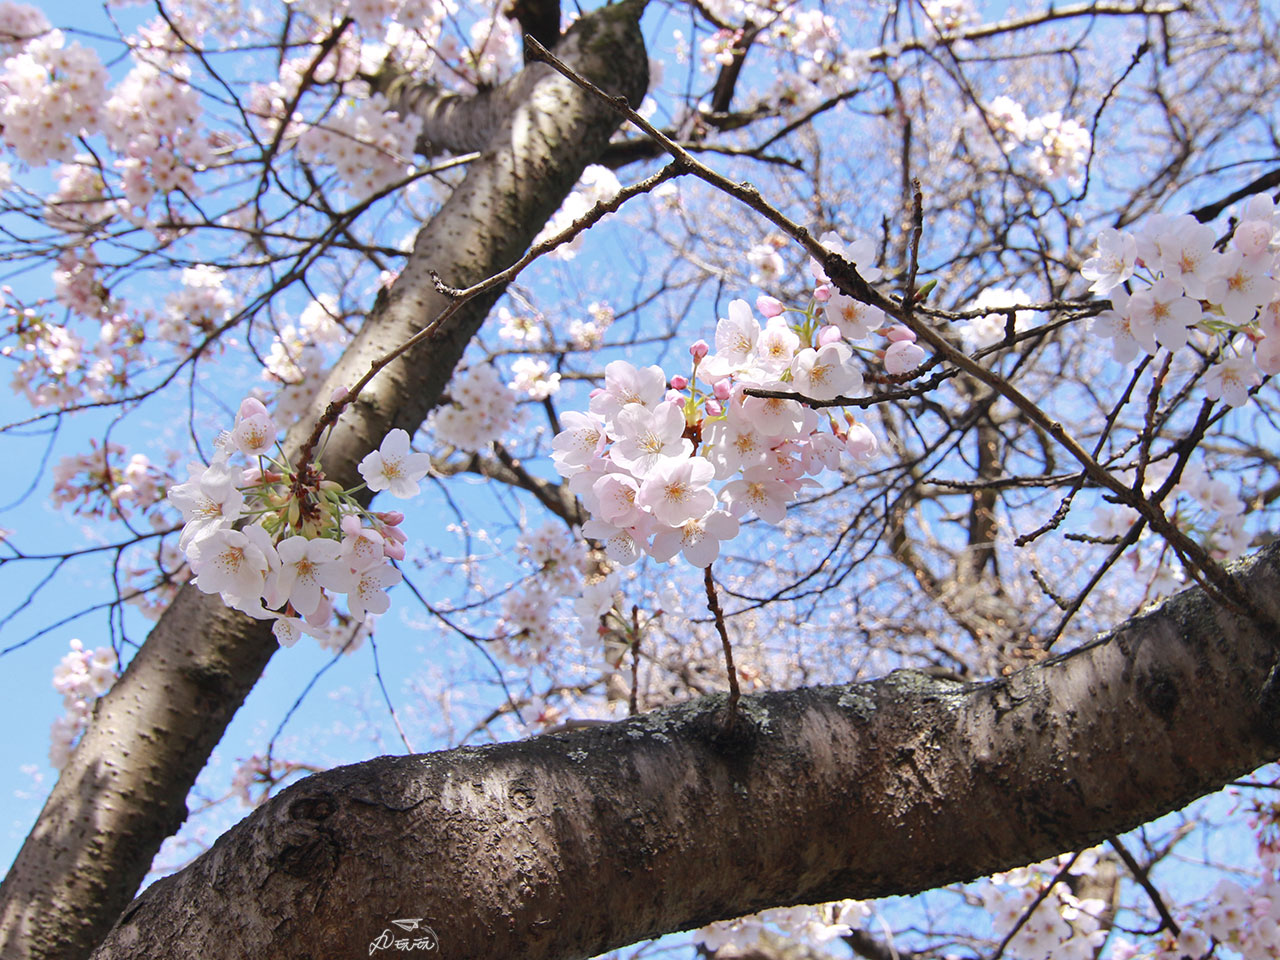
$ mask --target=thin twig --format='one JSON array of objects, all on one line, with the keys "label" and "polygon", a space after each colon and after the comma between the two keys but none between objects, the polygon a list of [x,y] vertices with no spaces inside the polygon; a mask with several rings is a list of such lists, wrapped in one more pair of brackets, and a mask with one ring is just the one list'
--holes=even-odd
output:
[{"label": "thin twig", "polygon": [[629,704],[630,715],[634,716],[639,713],[638,704],[638,671],[640,656],[640,644],[641,636],[638,615],[639,605],[632,605],[632,638],[631,649],[632,657],[631,686]]},{"label": "thin twig", "polygon": [[1108,841],[1130,871],[1134,878],[1145,890],[1165,926],[1176,937],[1180,935],[1181,930],[1164,903],[1162,896],[1150,879],[1148,869],[1139,864],[1117,837],[1109,837]]},{"label": "thin twig", "polygon": [[735,718],[740,692],[732,651],[724,619],[715,588],[710,563],[705,569],[704,580],[709,608],[714,617],[714,621],[722,642],[730,690],[726,713],[726,727],[731,726]]}]

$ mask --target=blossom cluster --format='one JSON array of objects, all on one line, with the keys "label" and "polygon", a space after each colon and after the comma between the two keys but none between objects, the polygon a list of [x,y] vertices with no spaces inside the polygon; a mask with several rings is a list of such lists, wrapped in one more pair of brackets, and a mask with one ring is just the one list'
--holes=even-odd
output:
[{"label": "blossom cluster", "polygon": [[[1246,528],[1246,505],[1233,491],[1227,482],[1210,474],[1203,464],[1196,462],[1188,465],[1171,493],[1176,505],[1175,516],[1181,528],[1197,536],[1216,560],[1230,560],[1240,557],[1251,543],[1251,535]],[[1138,518],[1138,512],[1127,506],[1103,504],[1096,510],[1090,523],[1090,533],[1102,538],[1117,538],[1126,535]],[[1155,565],[1156,575],[1148,592],[1151,598],[1170,595],[1186,586],[1166,562]],[[1170,464],[1163,462],[1152,465],[1144,475],[1141,490],[1148,497],[1164,484],[1168,475]],[[1116,475],[1132,483],[1132,471],[1121,471]],[[1141,561],[1135,555],[1135,567]],[[1150,564],[1144,567],[1149,574]]]},{"label": "blossom cluster", "polygon": [[[762,295],[756,306],[767,319],[763,327],[746,301],[734,299],[716,328],[714,353],[703,340],[691,345],[692,374],[669,378],[658,365],[640,369],[621,359],[605,366],[605,386],[592,394],[587,412],[566,412],[563,430],[553,440],[553,461],[592,515],[582,533],[603,542],[610,560],[630,565],[643,554],[665,562],[679,553],[693,565],[707,567],[718,557],[721,542],[738,535],[740,521],[749,513],[769,524],[781,523],[787,506],[824,469],[838,469],[843,452],[864,463],[876,454],[879,444],[867,426],[847,416],[843,427],[830,417],[824,430],[818,413],[801,400],[830,401],[862,392],[864,375],[847,340],[863,340],[886,321],[884,313],[835,290],[815,260],[813,300],[793,326],[781,301]],[[919,365],[925,354],[905,327],[889,327],[883,361],[889,373],[905,373]],[[878,278],[868,241],[845,245],[832,235],[823,241],[852,260],[870,280]],[[752,389],[786,394],[772,397],[749,394]]]},{"label": "blossom cluster", "polygon": [[455,376],[449,388],[449,402],[434,410],[429,421],[430,428],[439,440],[461,450],[475,452],[483,449],[516,421],[515,396],[491,364],[478,364]]},{"label": "blossom cluster", "polygon": [[322,124],[310,126],[298,139],[299,157],[306,162],[315,162],[322,159],[333,167],[353,198],[364,199],[385,190],[409,176],[414,168],[411,159],[422,122],[421,118],[413,115],[403,117],[391,111],[385,95],[374,94],[366,98],[346,102]]},{"label": "blossom cluster", "polygon": [[130,551],[123,566],[125,585],[122,595],[126,603],[134,607],[148,620],[157,621],[175,598],[180,587],[190,579],[191,573],[181,548],[170,538],[164,538],[156,549],[147,550],[137,549]]},{"label": "blossom cluster", "polygon": [[[0,79],[0,121],[5,141],[23,162],[37,166],[52,160],[70,158],[75,137],[98,130],[106,95],[107,73],[95,52],[76,43],[67,46],[62,31],[51,30],[27,42],[22,51],[6,59]],[[29,23],[15,29],[29,29]]]},{"label": "blossom cluster", "polygon": [[1112,229],[1104,230],[1098,238],[1096,255],[1083,263],[1081,273],[1092,282],[1090,291],[1111,297],[1111,307],[1096,318],[1093,332],[1110,339],[1113,359],[1127,364],[1141,352],[1154,355],[1162,348],[1175,353],[1190,344],[1194,332],[1207,337],[1213,362],[1200,384],[1207,396],[1237,407],[1246,403],[1249,389],[1261,382],[1261,375],[1280,373],[1280,287],[1275,278],[1280,242],[1280,214],[1269,196],[1258,194],[1249,200],[1227,246],[1220,250],[1213,228],[1188,215],[1174,217],[1154,215],[1137,234]]},{"label": "blossom cluster", "polygon": [[570,342],[576,349],[583,350],[592,349],[600,346],[604,334],[615,320],[614,310],[607,303],[593,302],[587,306],[588,320],[574,320],[569,323],[568,333]]},{"label": "blossom cluster", "polygon": [[10,2],[0,3],[0,52],[9,53],[20,47],[30,40],[50,30],[52,26],[42,12],[32,6]]},{"label": "blossom cluster", "polygon": [[[871,914],[869,906],[861,901],[845,900],[825,904],[776,908],[728,921],[715,922],[695,932],[692,940],[712,955],[723,947],[732,947],[744,953],[751,953],[762,946],[769,947],[772,937],[781,936],[790,941],[801,941],[820,947],[848,935]],[[767,949],[761,952],[772,954],[774,950]]]},{"label": "blossom cluster", "polygon": [[560,635],[553,616],[554,607],[561,598],[579,593],[581,580],[589,565],[589,558],[584,544],[563,528],[548,523],[537,529],[523,533],[517,541],[517,553],[526,566],[533,568],[533,575],[505,593],[500,602],[500,613],[497,629],[501,641],[494,650],[507,661],[522,665],[543,660]]},{"label": "blossom cluster", "polygon": [[190,67],[175,58],[169,56],[162,65],[146,62],[136,65],[119,85],[105,105],[108,139],[121,158],[114,163],[121,172],[125,197],[135,208],[145,208],[156,194],[165,195],[177,190],[192,195],[199,193],[193,174],[211,164],[213,153],[208,137],[200,126],[202,111],[197,93],[190,83]]},{"label": "blossom cluster", "polygon": [[508,384],[510,390],[528,397],[533,400],[543,400],[559,391],[561,377],[560,373],[551,371],[549,361],[528,357],[520,357],[512,362],[512,371],[514,379]]},{"label": "blossom cluster", "polygon": [[228,321],[236,304],[235,294],[226,286],[226,273],[215,267],[201,264],[183,269],[180,287],[166,298],[165,309],[157,325],[157,335],[184,353],[193,346],[193,339],[212,334]]},{"label": "blossom cluster", "polygon": [[[1107,938],[1107,930],[1102,921],[1110,906],[1103,900],[1076,898],[1066,883],[1049,879],[1071,860],[1068,855],[1046,864],[1039,864],[995,875],[981,893],[982,904],[990,915],[997,935],[1016,929],[1007,946],[1008,955],[1027,960],[1091,960]],[[1091,874],[1097,867],[1099,850],[1083,851],[1067,868],[1068,875],[1079,877]]]},{"label": "blossom cluster", "polygon": [[331,352],[346,345],[351,336],[339,321],[340,315],[337,299],[329,294],[322,294],[302,310],[296,324],[287,324],[280,327],[264,360],[263,378],[280,385],[274,404],[276,416],[286,421],[296,419],[304,414],[313,398],[316,377],[328,369]]},{"label": "blossom cluster", "polygon": [[[233,429],[219,438],[218,451],[211,464],[192,463],[188,482],[170,488],[167,499],[182,512],[185,522],[179,542],[198,586],[205,593],[219,593],[228,605],[260,619],[274,619],[273,633],[284,646],[293,645],[303,632],[328,640],[334,595],[345,594],[347,611],[357,622],[386,611],[390,602],[385,590],[403,578],[391,561],[405,558],[401,513],[368,513],[354,499],[355,490],[343,490],[312,466],[300,475],[287,461],[270,457],[279,430],[262,403],[251,397],[241,403]],[[369,491],[387,490],[399,499],[415,496],[430,463],[428,455],[411,452],[409,434],[396,428],[358,465]],[[239,469],[230,462],[237,452],[249,459],[253,465]]]},{"label": "blossom cluster", "polygon": [[108,648],[99,648],[91,652],[85,649],[80,639],[72,639],[69,651],[54,670],[53,686],[62,697],[66,713],[55,720],[51,730],[50,763],[59,770],[64,766],[80,736],[86,728],[93,701],[106,692],[115,681],[117,660],[115,653]]},{"label": "blossom cluster", "polygon": [[[59,507],[70,505],[73,513],[88,516],[101,516],[117,514],[126,519],[131,518],[131,508],[146,510],[163,500],[165,488],[171,481],[166,471],[152,463],[145,454],[136,453],[121,467],[120,462],[127,449],[118,443],[108,442],[100,446],[91,440],[92,452],[62,457],[55,465],[53,471],[54,486],[51,495],[53,503]],[[164,525],[164,519],[153,513],[152,522],[157,528]]]},{"label": "blossom cluster", "polygon": [[1005,95],[1000,95],[984,106],[980,117],[975,110],[968,117],[966,126],[972,130],[978,144],[989,143],[993,133],[1001,150],[1008,154],[1021,147],[1030,148],[1029,162],[1035,173],[1043,179],[1065,178],[1071,186],[1078,186],[1083,178],[1085,166],[1092,149],[1092,138],[1087,128],[1076,119],[1064,118],[1059,110],[1029,118],[1022,104]]},{"label": "blossom cluster", "polygon": [[[747,90],[744,95],[750,100],[811,105],[850,87],[866,75],[869,63],[866,53],[853,46],[842,31],[839,18],[821,9],[770,0],[716,0],[706,6],[718,24],[750,23],[763,27],[753,41],[753,45],[786,51],[787,61],[779,61],[771,89],[754,98]],[[746,31],[742,28],[721,27],[699,43],[702,71],[716,72],[731,64],[742,51]],[[683,31],[677,30],[672,34],[679,46],[685,42]],[[782,62],[795,65],[790,69],[781,69]]]}]

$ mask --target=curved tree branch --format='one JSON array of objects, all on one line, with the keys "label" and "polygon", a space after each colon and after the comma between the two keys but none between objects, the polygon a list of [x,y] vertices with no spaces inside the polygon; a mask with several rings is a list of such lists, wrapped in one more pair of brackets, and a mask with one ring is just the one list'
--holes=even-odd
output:
[{"label": "curved tree branch", "polygon": [[743,725],[727,738],[720,727],[721,698],[713,697],[613,724],[505,744],[410,757],[387,757],[313,776],[287,789],[231,830],[184,872],[156,883],[134,902],[95,957],[104,960],[174,955],[178,929],[182,956],[362,956],[392,918],[423,917],[450,958],[518,956],[531,960],[590,956],[637,940],[777,905],[911,893],[1081,848],[1182,805],[1280,754],[1280,671],[1277,666],[1280,613],[1280,547],[1269,547],[1228,574],[1270,620],[1254,622],[1214,604],[1201,588],[1187,591],[1075,651],[998,681],[970,684],[937,681],[910,670],[877,681],[742,698]]}]

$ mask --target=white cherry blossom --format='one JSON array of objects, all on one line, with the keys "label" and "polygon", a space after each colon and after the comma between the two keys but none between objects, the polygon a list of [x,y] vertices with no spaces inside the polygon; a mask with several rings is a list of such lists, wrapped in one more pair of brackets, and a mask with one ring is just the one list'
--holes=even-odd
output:
[{"label": "white cherry blossom", "polygon": [[185,525],[180,536],[180,548],[185,552],[196,542],[219,529],[229,527],[243,513],[244,497],[236,486],[237,473],[222,462],[207,466],[197,463],[188,464],[189,481],[169,489],[167,499],[182,512]]},{"label": "white cherry blossom", "polygon": [[379,615],[386,612],[391,602],[385,589],[402,581],[403,576],[400,570],[388,564],[383,564],[368,568],[358,573],[353,588],[346,593],[349,613],[358,621],[364,621],[369,614]]},{"label": "white cherry blossom", "polygon": [[255,526],[241,531],[225,528],[215,530],[186,548],[197,576],[194,582],[203,592],[228,594],[235,597],[248,597],[261,596],[270,564],[260,542],[254,542],[247,531],[263,529]]},{"label": "white cherry blossom", "polygon": [[680,526],[689,520],[701,517],[715,506],[715,494],[707,487],[716,472],[710,462],[702,457],[695,456],[684,459],[668,461],[655,467],[646,478],[637,496],[637,503],[650,509],[657,520],[672,527]]},{"label": "white cherry blossom", "polygon": [[846,339],[855,341],[866,338],[874,330],[882,326],[887,319],[885,314],[880,308],[866,304],[842,293],[834,292],[825,304],[825,313],[828,323],[835,325]]},{"label": "white cherry blossom", "polygon": [[324,538],[309,539],[298,534],[281,541],[277,546],[281,566],[268,582],[266,593],[268,603],[274,607],[289,602],[303,617],[314,613],[320,604],[322,592],[321,570],[338,559],[342,548],[338,541]]},{"label": "white cherry blossom", "polygon": [[729,482],[721,492],[721,498],[729,505],[731,515],[739,518],[749,511],[768,523],[779,524],[785,516],[786,505],[794,499],[795,491],[787,484],[778,479],[769,467],[754,467],[744,472],[742,478]]},{"label": "white cherry blossom", "polygon": [[842,342],[824,344],[817,349],[806,348],[797,353],[791,365],[792,379],[795,388],[800,394],[815,400],[831,400],[839,396],[851,396],[861,391],[863,384],[862,374],[852,359],[852,350]]},{"label": "white cherry blossom", "polygon": [[1096,242],[1096,254],[1081,265],[1081,274],[1092,282],[1089,291],[1104,296],[1130,278],[1133,274],[1137,253],[1137,241],[1133,235],[1114,229],[1104,229],[1099,235]]},{"label": "white cherry blossom", "polygon": [[602,452],[605,444],[604,423],[600,417],[579,411],[566,411],[561,417],[562,430],[552,439],[553,462],[561,476],[568,477],[581,470]]},{"label": "white cherry blossom", "polygon": [[721,542],[735,537],[740,529],[738,520],[724,511],[713,511],[702,517],[690,519],[674,529],[661,530],[655,535],[649,552],[657,561],[668,561],[680,552],[688,562],[698,567],[707,567],[718,558]]},{"label": "white cherry blossom", "polygon": [[666,377],[661,368],[655,365],[639,369],[624,360],[610,362],[605,368],[605,389],[591,398],[589,410],[603,418],[608,426],[612,426],[613,418],[626,406],[634,403],[650,409],[663,401],[666,390]]},{"label": "white cherry blossom", "polygon": [[397,428],[390,431],[383,440],[378,450],[372,451],[361,460],[358,469],[371,491],[387,490],[394,496],[401,499],[408,499],[418,495],[420,481],[430,469],[431,459],[428,454],[411,452],[409,434],[405,430]]},{"label": "white cherry blossom", "polygon": [[692,451],[692,442],[683,437],[686,425],[683,411],[678,403],[664,401],[651,409],[639,404],[629,404],[618,412],[615,419],[616,440],[611,450],[611,458],[615,463],[641,478],[648,476],[663,463],[673,459],[686,458]]}]

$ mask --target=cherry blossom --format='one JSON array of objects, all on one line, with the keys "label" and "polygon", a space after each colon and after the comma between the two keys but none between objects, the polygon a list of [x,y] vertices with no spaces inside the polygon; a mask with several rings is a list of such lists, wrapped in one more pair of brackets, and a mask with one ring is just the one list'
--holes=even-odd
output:
[{"label": "cherry blossom", "polygon": [[721,492],[721,498],[729,504],[731,514],[735,517],[740,517],[748,511],[752,512],[761,519],[774,524],[780,523],[785,515],[786,504],[795,498],[795,491],[790,485],[776,478],[774,471],[767,466],[760,466],[747,469],[740,478],[727,483]]},{"label": "cherry blossom", "polygon": [[654,559],[661,561],[669,560],[679,551],[689,563],[697,567],[708,567],[718,558],[721,543],[736,536],[739,530],[738,520],[724,511],[712,511],[700,517],[689,519],[674,528],[660,531],[655,535],[650,552]]},{"label": "cherry blossom", "polygon": [[1137,343],[1149,353],[1154,353],[1158,344],[1172,351],[1181,349],[1187,343],[1188,329],[1201,321],[1202,311],[1199,302],[1184,296],[1178,281],[1163,276],[1148,288],[1135,293],[1129,301],[1130,331]]},{"label": "cherry blossom", "polygon": [[791,365],[792,381],[799,392],[805,396],[817,400],[831,400],[838,396],[851,396],[861,391],[863,386],[863,378],[861,372],[853,362],[851,348],[839,342],[825,344],[817,349],[807,348],[797,353]]},{"label": "cherry blossom", "polygon": [[342,549],[339,541],[323,538],[310,539],[299,535],[295,535],[280,542],[277,547],[280,564],[265,592],[272,607],[288,603],[304,616],[312,614],[320,606],[325,566],[337,560]]},{"label": "cherry blossom", "polygon": [[913,370],[923,362],[926,356],[925,352],[915,341],[899,340],[890,344],[885,352],[884,363],[886,372],[892,375],[902,374]]},{"label": "cherry blossom", "polygon": [[571,476],[573,472],[586,466],[591,460],[602,452],[605,443],[604,422],[591,414],[578,411],[567,411],[561,417],[563,429],[553,439],[553,457],[558,471],[564,476]]},{"label": "cherry blossom", "polygon": [[1202,382],[1204,393],[1209,399],[1221,399],[1229,405],[1235,407],[1243,406],[1248,400],[1248,391],[1259,383],[1261,379],[1250,351],[1227,357],[1211,367]]},{"label": "cherry blossom", "polygon": [[351,614],[356,620],[363,621],[371,614],[378,615],[386,612],[390,605],[390,599],[385,590],[401,581],[404,577],[399,570],[386,564],[367,568],[356,575],[354,586],[348,592],[348,606]]},{"label": "cherry blossom", "polygon": [[218,530],[228,527],[243,514],[244,497],[236,485],[237,474],[225,463],[216,461],[210,466],[195,463],[189,465],[189,480],[168,490],[168,500],[182,512],[185,523],[180,542],[181,549],[185,551],[198,541]]},{"label": "cherry blossom", "polygon": [[686,425],[681,405],[671,402],[662,402],[651,410],[639,404],[628,404],[617,413],[615,421],[617,440],[611,454],[612,460],[624,468],[639,475],[648,475],[669,461],[687,457],[692,451],[692,443],[683,436]]},{"label": "cherry blossom", "polygon": [[501,379],[494,367],[488,364],[479,364],[453,376],[449,392],[450,402],[436,409],[429,420],[429,428],[439,440],[462,450],[477,451],[484,449],[505,429],[518,420],[514,393]]},{"label": "cherry blossom", "polygon": [[636,498],[638,504],[649,509],[660,522],[674,527],[683,525],[687,521],[704,516],[715,504],[715,494],[707,487],[714,475],[714,467],[705,458],[695,456],[682,459],[672,459],[656,465],[649,470]]},{"label": "cherry blossom", "polygon": [[602,417],[607,425],[612,425],[613,419],[626,405],[637,404],[646,408],[653,408],[664,399],[666,388],[666,377],[661,368],[655,364],[639,370],[628,362],[619,360],[605,366],[605,389],[591,398],[590,411]]},{"label": "cherry blossom", "polygon": [[430,469],[431,459],[428,454],[411,452],[409,433],[405,430],[397,428],[390,431],[383,440],[378,450],[370,452],[357,466],[370,491],[386,490],[399,499],[409,499],[419,494],[419,482]]},{"label": "cherry blossom", "polygon": [[1093,281],[1090,291],[1104,296],[1132,276],[1137,255],[1137,241],[1132,235],[1113,229],[1105,229],[1097,237],[1096,254],[1082,264],[1080,273],[1086,278]]},{"label": "cherry blossom", "polygon": [[855,341],[864,339],[885,322],[886,316],[880,308],[863,303],[842,293],[832,293],[824,306],[828,322],[838,328],[840,332],[846,339]]},{"label": "cherry blossom", "polygon": [[243,531],[226,528],[216,529],[187,546],[187,555],[196,574],[195,584],[205,593],[222,593],[238,598],[247,598],[261,595],[265,585],[266,576],[271,564],[258,536],[250,536],[247,530],[266,531],[254,524]]}]

